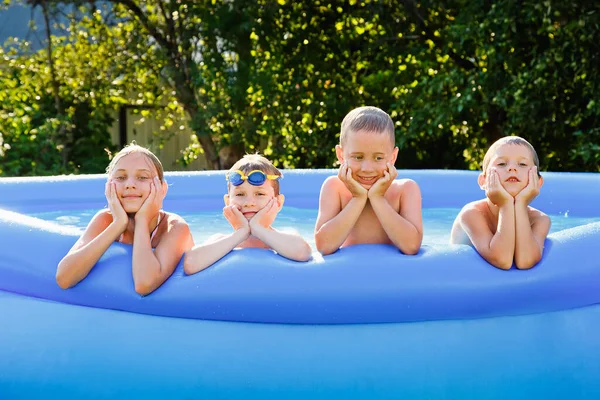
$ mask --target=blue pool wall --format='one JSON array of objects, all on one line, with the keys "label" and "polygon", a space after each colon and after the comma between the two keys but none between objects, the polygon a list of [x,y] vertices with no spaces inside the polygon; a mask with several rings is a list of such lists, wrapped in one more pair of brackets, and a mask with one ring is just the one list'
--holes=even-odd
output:
[{"label": "blue pool wall", "polygon": [[[0,208],[25,213],[60,210],[99,209],[106,205],[104,194],[105,175],[88,175],[84,176],[71,176],[24,178],[0,178]],[[600,200],[600,174],[588,173],[541,172],[545,183],[532,205],[549,214],[557,215],[566,213],[579,217],[599,216],[598,207]],[[477,184],[478,171],[434,170],[399,170],[399,177],[414,179],[421,188],[424,208],[460,208],[467,203],[484,197],[484,193]],[[177,212],[219,210],[223,208],[223,195],[226,191],[225,171],[182,173],[166,173],[169,189],[164,205],[165,209]],[[321,184],[329,176],[336,174],[338,170],[284,170],[284,178],[281,182],[281,189],[286,198],[286,205],[301,208],[317,208]]]}]

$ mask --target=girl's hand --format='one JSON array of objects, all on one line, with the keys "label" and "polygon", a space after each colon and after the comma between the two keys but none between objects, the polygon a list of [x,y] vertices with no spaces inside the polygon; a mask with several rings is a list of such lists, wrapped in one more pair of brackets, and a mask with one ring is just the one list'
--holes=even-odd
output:
[{"label": "girl's hand", "polygon": [[358,198],[365,198],[368,194],[367,189],[361,186],[352,176],[352,170],[345,161],[341,166],[338,173],[338,177],[345,185],[351,193],[353,197]]},{"label": "girl's hand", "polygon": [[107,200],[110,213],[113,219],[113,223],[120,227],[122,232],[124,232],[128,224],[129,220],[128,216],[119,199],[117,195],[116,184],[110,179],[106,182],[105,189],[105,196]]},{"label": "girl's hand", "polygon": [[384,172],[384,176],[378,179],[372,186],[368,191],[368,198],[383,197],[391,185],[398,175],[397,171],[395,167],[389,163],[387,163],[387,168]]},{"label": "girl's hand", "polygon": [[140,208],[135,215],[136,222],[140,222],[147,223],[160,212],[163,202],[165,196],[165,192],[161,183],[158,178],[159,177],[154,177],[150,185],[150,192],[148,196]]},{"label": "girl's hand", "polygon": [[495,168],[492,168],[486,181],[486,195],[494,205],[500,207],[506,204],[510,203],[514,203],[514,199],[506,190],[502,185],[498,174]]},{"label": "girl's hand", "polygon": [[238,206],[234,205],[230,205],[223,208],[223,214],[226,219],[230,223],[234,230],[246,230],[249,236],[250,230],[248,221],[241,211]]},{"label": "girl's hand", "polygon": [[272,225],[280,209],[279,203],[277,198],[273,197],[264,207],[255,214],[250,221],[250,226],[251,230],[258,225],[263,227],[268,228]]},{"label": "girl's hand", "polygon": [[515,201],[522,202],[526,205],[528,205],[539,195],[540,189],[539,182],[539,178],[537,174],[537,168],[538,167],[534,166],[530,168],[528,175],[528,182],[527,186],[520,191],[515,198]]}]

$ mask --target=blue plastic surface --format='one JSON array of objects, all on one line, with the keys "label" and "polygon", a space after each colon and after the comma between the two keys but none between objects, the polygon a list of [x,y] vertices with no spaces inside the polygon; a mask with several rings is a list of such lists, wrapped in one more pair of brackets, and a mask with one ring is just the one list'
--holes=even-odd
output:
[{"label": "blue plastic surface", "polygon": [[[292,263],[262,249],[235,251],[210,269],[186,278],[180,265],[173,276],[152,295],[142,298],[133,291],[130,246],[114,244],[87,278],[74,288],[64,291],[53,280],[57,263],[73,244],[80,232],[18,214],[22,213],[104,207],[103,176],[68,178],[0,179],[0,207],[15,212],[0,211],[0,398],[99,398],[388,399],[407,398],[464,399],[600,398],[600,350],[600,260],[594,252],[600,242],[600,222],[552,234],[547,241],[543,261],[530,271],[499,271],[485,262],[468,246],[425,246],[417,257],[405,256],[389,246],[356,246],[308,263]],[[545,173],[545,184],[535,206],[548,213],[588,217],[597,216],[600,199],[600,174]],[[421,186],[424,207],[458,207],[483,196],[476,183],[475,171],[400,171],[400,176],[414,178]],[[225,182],[222,173],[167,174],[171,186],[164,208],[177,212],[221,208]],[[335,171],[286,171],[282,186],[287,206],[316,208],[321,182]],[[222,321],[252,321],[269,323],[226,322]]]}]

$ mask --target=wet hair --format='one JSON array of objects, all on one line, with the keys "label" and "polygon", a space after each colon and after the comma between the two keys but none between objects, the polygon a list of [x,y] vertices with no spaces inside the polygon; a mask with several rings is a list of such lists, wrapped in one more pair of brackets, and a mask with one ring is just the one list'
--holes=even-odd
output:
[{"label": "wet hair", "polygon": [[393,147],[395,144],[395,133],[394,124],[390,116],[382,110],[376,107],[369,106],[365,106],[354,109],[346,115],[341,124],[340,145],[343,146],[346,142],[350,133],[360,131],[378,134],[385,134],[389,135]]},{"label": "wet hair", "polygon": [[106,173],[110,176],[110,175],[119,161],[126,156],[135,153],[140,153],[147,157],[150,162],[155,166],[159,180],[164,183],[164,170],[161,162],[151,151],[144,147],[138,145],[134,142],[130,143],[132,144],[127,145],[114,156],[109,164],[106,169]]},{"label": "wet hair", "polygon": [[[258,154],[246,154],[243,158],[239,160],[230,168],[229,172],[239,170],[246,174],[254,170],[258,170],[263,172],[268,175],[275,175],[283,177],[282,172],[277,169],[267,158],[257,153]],[[275,195],[279,195],[280,189],[279,180],[266,180],[272,183]],[[228,190],[230,189],[230,185],[228,182]]]},{"label": "wet hair", "polygon": [[541,176],[539,169],[539,159],[536,151],[532,145],[526,140],[518,136],[507,136],[500,139],[493,143],[487,151],[484,157],[482,167],[483,173],[486,174],[489,165],[492,157],[498,147],[507,144],[524,146],[528,148],[532,155],[533,161],[538,170],[537,175]]}]

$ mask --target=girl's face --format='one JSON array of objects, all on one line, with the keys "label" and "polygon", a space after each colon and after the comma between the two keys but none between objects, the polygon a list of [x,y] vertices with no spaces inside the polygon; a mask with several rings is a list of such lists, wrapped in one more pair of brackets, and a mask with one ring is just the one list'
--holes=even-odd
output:
[{"label": "girl's face", "polygon": [[[115,183],[116,188],[116,192],[120,202],[127,213],[136,213],[150,194],[150,186],[154,177],[158,176],[158,172],[152,162],[143,153],[131,153],[120,159],[115,165],[110,174],[109,179]],[[155,189],[160,190],[160,186]]]}]

